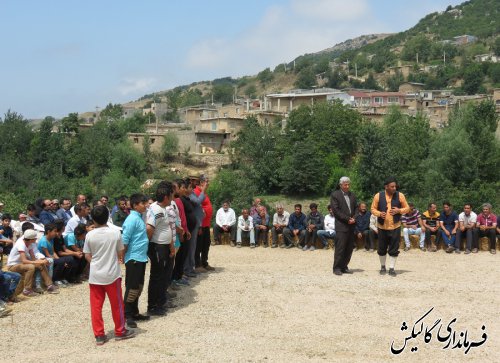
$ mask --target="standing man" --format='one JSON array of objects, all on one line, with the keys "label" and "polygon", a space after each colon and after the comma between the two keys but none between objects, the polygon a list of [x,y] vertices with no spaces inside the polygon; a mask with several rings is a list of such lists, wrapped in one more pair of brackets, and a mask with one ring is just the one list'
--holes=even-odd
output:
[{"label": "standing man", "polygon": [[333,273],[339,276],[345,273],[353,273],[347,268],[351,258],[354,246],[355,215],[357,207],[357,201],[355,195],[350,190],[350,186],[351,180],[345,176],[340,178],[339,184],[339,188],[332,193],[330,202],[335,218],[335,228],[337,237],[334,254]]},{"label": "standing man", "polygon": [[377,219],[378,235],[378,253],[381,265],[380,274],[386,274],[386,256],[388,252],[390,257],[389,262],[389,276],[397,276],[394,270],[399,250],[401,219],[402,215],[410,212],[410,208],[404,195],[396,190],[397,186],[396,181],[394,177],[390,177],[385,180],[384,186],[385,190],[378,193],[374,196],[371,207],[371,213],[379,218]]},{"label": "standing man", "polygon": [[[198,233],[201,227],[204,216],[204,212],[202,206],[202,204],[205,198],[206,181],[199,181],[199,177],[193,176],[189,177],[192,189],[192,191],[189,198],[193,205],[194,209],[194,214],[196,218],[196,225],[191,234],[191,239],[186,243],[187,251],[184,266],[184,275],[190,278],[193,278],[197,276],[195,269],[195,259],[198,235]],[[198,196],[193,189],[198,187],[200,193]]]},{"label": "standing man", "polygon": [[[208,188],[209,182],[208,178],[204,175],[200,175],[200,182],[205,182],[205,199],[202,201],[201,206],[204,215],[201,224],[201,235],[200,233],[197,240],[196,249],[195,262],[196,272],[206,272],[215,270],[208,262],[208,256],[211,243],[210,236],[210,226],[213,213],[213,208],[210,199],[206,192],[206,188]],[[201,186],[196,186],[194,193],[199,197],[202,192]]]}]

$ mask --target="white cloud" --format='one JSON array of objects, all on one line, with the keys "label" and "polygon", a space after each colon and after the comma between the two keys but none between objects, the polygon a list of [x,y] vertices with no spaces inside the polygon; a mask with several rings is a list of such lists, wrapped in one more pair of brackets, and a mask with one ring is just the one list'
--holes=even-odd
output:
[{"label": "white cloud", "polygon": [[356,36],[383,31],[381,24],[374,20],[365,0],[352,0],[348,2],[321,0],[310,0],[306,1],[292,0],[290,4],[281,6],[273,5],[268,7],[259,22],[241,33],[223,38],[204,39],[193,45],[188,53],[185,64],[188,69],[194,71],[202,71],[206,75],[234,75],[251,74],[267,67],[272,67],[285,61],[290,61],[301,54],[319,51]]},{"label": "white cloud", "polygon": [[144,93],[150,91],[153,87],[156,82],[156,78],[127,78],[122,80],[120,85],[118,87],[118,91],[121,95],[126,96],[133,95],[139,93]]}]

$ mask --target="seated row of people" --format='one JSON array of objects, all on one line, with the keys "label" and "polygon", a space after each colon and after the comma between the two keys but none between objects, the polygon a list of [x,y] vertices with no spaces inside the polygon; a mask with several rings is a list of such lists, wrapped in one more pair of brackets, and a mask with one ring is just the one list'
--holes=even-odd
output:
[{"label": "seated row of people", "polygon": [[[220,244],[222,234],[229,233],[231,241],[231,246],[241,247],[243,237],[248,237],[251,248],[261,245],[268,248],[269,231],[271,232],[272,248],[278,247],[278,237],[281,233],[284,238],[280,247],[289,248],[296,246],[305,250],[314,250],[318,237],[325,249],[328,249],[328,239],[335,239],[335,219],[331,207],[327,206],[329,213],[323,217],[319,211],[317,203],[310,203],[310,211],[307,215],[302,212],[302,207],[299,203],[294,206],[294,213],[291,214],[284,210],[283,205],[278,204],[271,223],[266,207],[261,204],[258,197],[251,209],[243,209],[241,215],[237,218],[228,201],[224,202],[221,208],[217,211],[215,223],[213,228],[215,244]],[[500,234],[500,229],[490,204],[486,203],[481,207],[482,211],[479,216],[474,213],[470,204],[465,204],[463,212],[458,215],[453,211],[450,202],[443,202],[443,212],[438,213],[436,203],[430,203],[427,210],[422,215],[413,203],[409,203],[410,212],[402,216],[402,233],[405,245],[404,251],[410,250],[410,235],[416,235],[419,239],[419,249],[425,253],[428,245],[430,251],[435,252],[441,240],[447,246],[446,252],[450,253],[454,251],[460,254],[460,243],[464,237],[466,241],[465,254],[476,253],[478,249],[478,242],[480,237],[488,237],[490,245],[490,252],[495,255],[496,234]],[[377,223],[377,218],[367,210],[367,203],[361,202],[355,216],[355,236],[360,240],[364,240],[365,250],[375,252],[375,240],[378,236]],[[294,238],[298,240],[297,244],[294,243]]]}]

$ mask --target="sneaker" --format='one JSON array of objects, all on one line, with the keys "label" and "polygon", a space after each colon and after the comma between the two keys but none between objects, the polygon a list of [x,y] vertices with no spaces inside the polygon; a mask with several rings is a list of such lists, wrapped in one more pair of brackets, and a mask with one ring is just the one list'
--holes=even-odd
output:
[{"label": "sneaker", "polygon": [[39,294],[32,290],[26,289],[24,289],[22,293],[24,296],[29,297],[35,297],[39,295]]},{"label": "sneaker", "polygon": [[341,270],[336,269],[336,270],[333,271],[334,274],[338,276],[341,276],[342,274]]},{"label": "sneaker", "polygon": [[478,253],[478,249],[477,248],[473,248],[472,253]]},{"label": "sneaker", "polygon": [[374,249],[370,249],[369,252],[374,252],[375,250]]},{"label": "sneaker", "polygon": [[39,286],[37,286],[33,291],[37,294],[43,294],[44,292],[44,290]]},{"label": "sneaker", "polygon": [[315,251],[315,247],[314,246],[310,246],[309,251]]},{"label": "sneaker", "polygon": [[492,254],[496,254],[496,250],[495,249],[491,249],[490,252]]},{"label": "sneaker", "polygon": [[196,278],[198,275],[194,272],[187,272],[189,273],[185,273],[184,275],[190,278]]},{"label": "sneaker", "polygon": [[[71,284],[66,280],[64,279],[60,281],[65,285],[68,286]],[[75,283],[81,283],[81,281],[76,280]]]},{"label": "sneaker", "polygon": [[464,254],[469,254],[472,252],[468,249],[466,249]]},{"label": "sneaker", "polygon": [[156,308],[148,310],[148,315],[153,316],[162,316],[166,315],[166,313],[165,309],[161,308]]},{"label": "sneaker", "polygon": [[0,309],[0,318],[4,317],[8,315],[12,312],[12,309],[11,308],[6,306],[7,307],[1,308]]},{"label": "sneaker", "polygon": [[129,330],[125,330],[125,331],[122,335],[118,336],[115,336],[115,339],[116,341],[123,340],[127,339],[132,338],[135,336],[135,331],[128,329]]},{"label": "sneaker", "polygon": [[61,281],[54,281],[54,285],[58,287],[59,288],[65,288],[68,286],[66,285]]},{"label": "sneaker", "polygon": [[242,247],[241,243],[237,243],[237,246],[235,247],[240,248]]},{"label": "sneaker", "polygon": [[306,251],[310,248],[306,245],[303,247],[302,248],[303,251]]},{"label": "sneaker", "polygon": [[408,247],[407,245],[404,249],[405,252],[409,251],[410,249],[409,245]]},{"label": "sneaker", "polygon": [[262,246],[263,248],[267,248],[268,246],[268,244],[267,243],[263,243]]},{"label": "sneaker", "polygon": [[96,339],[96,345],[99,346],[103,345],[104,344],[109,341],[108,337],[105,335],[101,336],[98,336],[94,339]]},{"label": "sneaker", "polygon": [[184,278],[179,279],[174,282],[179,286],[189,286],[190,284],[188,280]]},{"label": "sneaker", "polygon": [[455,251],[455,254],[460,254],[461,253],[459,249],[455,249],[454,253]]},{"label": "sneaker", "polygon": [[208,271],[215,271],[215,268],[211,266],[208,264],[205,266],[203,267]]},{"label": "sneaker", "polygon": [[131,318],[130,318],[126,320],[126,324],[128,328],[137,328],[137,323]]},{"label": "sneaker", "polygon": [[396,275],[396,273],[394,269],[392,268],[390,268],[389,271],[389,275],[395,277]]},{"label": "sneaker", "polygon": [[177,297],[177,293],[175,292],[173,292],[167,291],[167,297],[170,299],[176,298]]},{"label": "sneaker", "polygon": [[424,247],[422,247],[419,249],[423,252],[426,252],[428,250]]},{"label": "sneaker", "polygon": [[286,245],[284,244],[282,244],[278,247],[282,248],[286,248]]},{"label": "sneaker", "polygon": [[231,241],[230,244],[231,247],[235,247],[235,245],[234,241]]},{"label": "sneaker", "polygon": [[381,266],[381,268],[379,272],[381,275],[385,275],[387,271],[385,266]]},{"label": "sneaker", "polygon": [[271,248],[276,248],[279,246],[276,244],[272,244]]},{"label": "sneaker", "polygon": [[250,248],[255,248],[256,247],[255,243],[251,244],[250,243]]},{"label": "sneaker", "polygon": [[195,270],[196,273],[206,273],[209,271],[202,266],[198,266],[200,267],[196,267]]},{"label": "sneaker", "polygon": [[52,294],[59,294],[59,290],[57,286],[55,285],[51,285],[47,287],[47,293]]},{"label": "sneaker", "polygon": [[182,289],[172,281],[171,285],[170,285],[169,289],[176,291],[178,291]]},{"label": "sneaker", "polygon": [[450,246],[446,249],[446,253],[452,253],[455,249],[454,247]]},{"label": "sneaker", "polygon": [[138,314],[133,317],[134,322],[135,321],[148,321],[150,320],[150,316],[146,315]]},{"label": "sneaker", "polygon": [[289,249],[295,246],[292,244],[288,244],[290,245],[285,245],[287,246],[284,248]]},{"label": "sneaker", "polygon": [[347,268],[343,269],[341,269],[341,272],[345,274],[353,274],[352,270],[350,270]]}]

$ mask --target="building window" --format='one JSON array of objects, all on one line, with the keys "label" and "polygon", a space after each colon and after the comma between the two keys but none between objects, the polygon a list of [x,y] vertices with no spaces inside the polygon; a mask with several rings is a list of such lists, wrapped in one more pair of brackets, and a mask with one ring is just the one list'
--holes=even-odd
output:
[{"label": "building window", "polygon": [[134,141],[135,144],[138,144],[139,142],[139,138],[138,137],[134,137],[133,141]]},{"label": "building window", "polygon": [[399,97],[389,97],[388,99],[388,103],[399,103]]},{"label": "building window", "polygon": [[236,113],[239,114],[240,114],[240,108],[236,108]]},{"label": "building window", "polygon": [[223,115],[224,118],[228,117],[227,116],[227,112],[224,112]]},{"label": "building window", "polygon": [[374,97],[374,103],[377,104],[381,104],[379,105],[383,104],[383,98],[381,97]]},{"label": "building window", "polygon": [[151,144],[154,144],[155,142],[155,138],[151,138],[150,141]]},{"label": "building window", "polygon": [[213,131],[217,131],[217,122],[212,122],[211,125],[211,130]]}]

